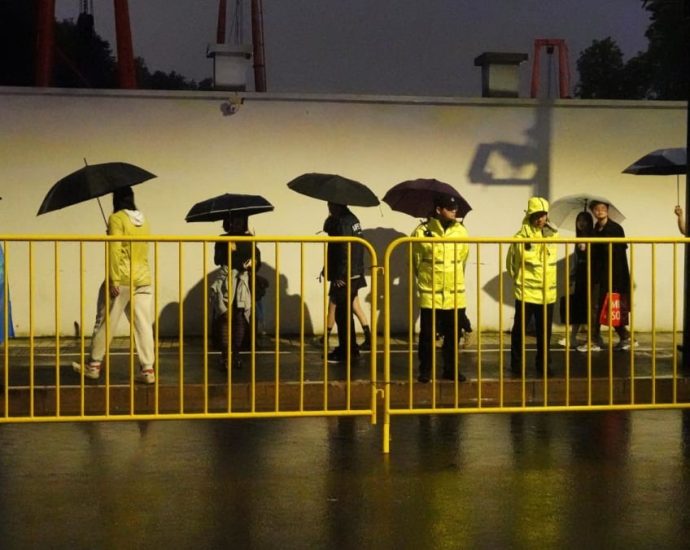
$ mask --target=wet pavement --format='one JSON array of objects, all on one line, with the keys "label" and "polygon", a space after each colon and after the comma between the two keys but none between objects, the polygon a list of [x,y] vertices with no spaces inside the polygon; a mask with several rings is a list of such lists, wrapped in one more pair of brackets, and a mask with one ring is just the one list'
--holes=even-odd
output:
[{"label": "wet pavement", "polygon": [[[158,383],[156,388],[130,384],[130,369],[135,363],[130,357],[127,338],[116,340],[111,351],[111,364],[99,381],[84,380],[70,368],[72,361],[80,361],[80,340],[63,338],[58,351],[53,339],[35,339],[33,365],[27,341],[11,340],[8,375],[8,416],[55,415],[58,402],[63,416],[79,415],[83,403],[87,414],[113,414],[133,411],[137,414],[222,412],[320,410],[325,409],[367,409],[371,407],[372,355],[366,352],[349,364],[329,365],[323,360],[323,349],[295,338],[272,339],[267,337],[257,342],[255,353],[243,352],[244,368],[227,373],[218,368],[219,353],[206,351],[200,339],[161,341],[158,350]],[[460,370],[469,380],[459,384],[437,377],[432,384],[416,383],[416,349],[403,339],[395,337],[391,343],[391,383],[389,387],[393,407],[468,407],[590,405],[690,402],[690,378],[681,371],[672,334],[637,334],[639,345],[634,351],[603,350],[592,355],[553,345],[553,374],[547,379],[545,396],[543,379],[533,368],[534,346],[529,340],[524,375],[509,372],[508,335],[485,333],[459,353]],[[380,391],[384,387],[383,354],[380,348],[377,355],[376,386]],[[4,410],[5,393],[0,391],[0,409]],[[439,356],[436,372],[440,375],[441,361]],[[59,387],[59,398],[55,391],[56,382]]]},{"label": "wet pavement", "polygon": [[41,424],[32,425],[0,424],[0,539],[4,550],[35,548],[453,548],[687,548],[690,529],[690,413],[677,411],[607,412],[596,413],[436,416],[396,418],[392,455],[380,454],[380,428],[361,418]]}]

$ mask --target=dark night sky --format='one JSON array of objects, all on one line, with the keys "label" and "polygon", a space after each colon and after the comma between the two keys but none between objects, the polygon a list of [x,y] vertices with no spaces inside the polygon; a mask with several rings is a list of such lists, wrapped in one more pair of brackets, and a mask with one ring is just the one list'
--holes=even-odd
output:
[{"label": "dark night sky", "polygon": [[[480,69],[473,66],[473,58],[485,51],[521,52],[531,54],[534,38],[563,38],[569,44],[572,76],[576,77],[575,62],[579,53],[594,40],[610,36],[618,42],[626,58],[647,47],[644,35],[649,19],[638,0],[263,0],[268,90],[276,92],[318,92],[403,94],[437,96],[476,96],[480,94]],[[212,75],[212,63],[205,55],[207,43],[215,41],[218,0],[129,0],[135,54],[144,57],[150,69],[178,72],[197,81]],[[115,47],[113,0],[93,0],[97,31]],[[56,0],[57,19],[77,18],[79,2],[75,0]],[[524,80],[529,78],[530,68],[524,65],[520,73]],[[248,0],[244,0],[245,20],[250,18]],[[235,0],[228,0],[230,20]],[[246,43],[252,36],[245,31]]]}]

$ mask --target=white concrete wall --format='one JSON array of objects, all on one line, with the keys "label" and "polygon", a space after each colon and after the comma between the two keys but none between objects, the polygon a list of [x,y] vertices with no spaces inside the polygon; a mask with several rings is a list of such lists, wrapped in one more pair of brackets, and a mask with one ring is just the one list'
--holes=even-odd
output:
[{"label": "white concrete wall", "polygon": [[[135,188],[137,204],[148,217],[157,235],[218,235],[221,224],[186,224],[183,217],[193,203],[225,192],[263,193],[276,207],[275,212],[252,217],[251,224],[257,235],[315,235],[327,214],[325,204],[290,191],[285,183],[304,172],[335,172],[366,183],[380,197],[398,181],[431,176],[455,185],[474,207],[465,222],[471,236],[510,237],[520,225],[527,199],[535,193],[554,199],[567,194],[590,192],[610,198],[627,216],[624,227],[629,237],[678,237],[673,210],[676,200],[675,177],[626,176],[620,171],[649,150],[685,145],[685,104],[674,102],[604,102],[561,100],[545,104],[526,99],[485,99],[246,95],[238,113],[225,117],[220,110],[227,93],[80,91],[0,88],[0,208],[3,234],[102,234],[104,227],[96,202],[85,203],[37,217],[36,212],[51,184],[83,165],[84,157],[90,163],[122,161],[138,164],[159,176]],[[37,281],[33,317],[36,334],[52,334],[55,330],[53,245],[35,245],[34,273]],[[162,332],[175,332],[177,320],[175,306],[179,300],[176,245],[161,245],[159,291]],[[353,208],[370,236],[381,246],[397,234],[410,234],[417,221],[382,204],[380,208]],[[27,245],[10,244],[10,271],[14,321],[18,334],[26,334],[29,326]],[[62,253],[60,289],[66,303],[60,307],[60,330],[68,334],[79,317],[77,247],[65,245]],[[294,245],[280,252],[285,332],[297,331],[300,288],[299,256]],[[200,249],[190,244],[186,249],[182,288],[189,331],[199,329]],[[494,291],[499,259],[495,248],[488,247],[481,256],[481,326],[496,329],[499,320]],[[636,247],[635,258],[637,329],[651,328],[651,273],[649,245]],[[672,328],[672,264],[666,248],[657,252],[657,328]],[[315,279],[321,266],[320,250],[309,249],[304,281],[305,304],[315,331],[321,330],[323,293]],[[103,277],[101,252],[92,245],[86,247],[87,271],[85,325],[90,332],[97,288]],[[476,257],[468,268],[468,286],[471,294],[470,317],[476,321]],[[273,278],[273,246],[263,246],[268,275]],[[511,307],[505,306],[503,323],[511,323]],[[405,278],[404,267],[397,265],[395,277]],[[112,205],[107,196],[103,202],[107,215]]]}]

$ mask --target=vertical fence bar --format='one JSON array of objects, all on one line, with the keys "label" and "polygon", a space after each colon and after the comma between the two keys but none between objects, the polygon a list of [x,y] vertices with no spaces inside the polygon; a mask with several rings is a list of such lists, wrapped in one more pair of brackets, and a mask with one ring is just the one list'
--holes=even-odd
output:
[{"label": "vertical fence bar", "polygon": [[60,275],[59,241],[54,241],[54,287],[55,291],[54,304],[55,338],[55,350],[56,355],[55,366],[55,404],[56,416],[60,416],[61,412],[60,402],[61,388],[60,365],[61,354],[60,351],[60,316],[61,312],[60,307]]},{"label": "vertical fence bar", "polygon": [[678,354],[677,353],[677,320],[678,310],[677,305],[678,293],[677,289],[678,283],[677,271],[678,267],[677,252],[677,243],[672,243],[672,254],[673,260],[672,265],[673,267],[672,288],[672,371],[673,382],[672,383],[672,389],[673,403],[676,404],[678,399],[677,392],[678,388],[677,371]]},{"label": "vertical fence bar", "polygon": [[[571,328],[570,309],[571,305],[570,300],[570,288],[571,284],[570,277],[571,270],[570,261],[570,254],[567,242],[564,246],[565,270],[565,274],[566,278],[564,286],[565,306],[565,395],[565,405],[570,406],[570,359],[571,343],[570,338]],[[577,250],[577,244],[574,244],[573,251]],[[575,334],[575,343],[577,342],[577,338]]]},{"label": "vertical fence bar", "polygon": [[[652,356],[652,403],[656,404],[656,391],[657,379],[656,364],[657,353],[656,346],[656,247],[655,243],[651,243],[651,258],[652,262],[651,269],[651,288],[652,286],[651,298],[652,336],[651,334]],[[632,337],[631,340],[631,355],[634,355],[634,347]]]},{"label": "vertical fence bar", "polygon": [[629,303],[630,317],[629,321],[630,325],[631,350],[630,357],[630,381],[631,403],[635,403],[635,358],[634,347],[635,335],[634,294],[635,280],[634,276],[635,268],[635,247],[633,243],[630,244],[630,282]]},{"label": "vertical fence bar", "polygon": [[[407,348],[408,352],[408,408],[412,409],[414,405],[414,353],[413,349],[415,330],[413,313],[414,309],[413,297],[414,279],[413,254],[413,243],[408,241],[408,302],[407,306],[408,314],[408,344]],[[391,338],[390,326],[386,337]],[[387,308],[390,309],[391,305],[387,303]],[[390,286],[387,283],[387,288]]]},{"label": "vertical fence bar", "polygon": [[329,342],[330,332],[328,327],[330,302],[329,294],[327,270],[327,257],[328,243],[324,241],[322,245],[322,256],[324,259],[324,264],[319,277],[319,282],[322,283],[322,310],[323,332],[323,339],[321,347],[321,351],[323,358],[323,385],[322,389],[323,393],[322,397],[324,404],[324,409],[328,411],[328,380],[329,378],[327,364],[327,356],[329,348]]},{"label": "vertical fence bar", "polygon": [[35,366],[34,333],[35,329],[34,324],[34,288],[35,286],[33,248],[33,242],[29,241],[28,245],[29,259],[29,377],[30,399],[30,417],[35,417],[35,374],[34,370]]},{"label": "vertical fence bar", "polygon": [[3,355],[3,363],[4,367],[3,378],[4,407],[3,416],[9,418],[9,362],[10,340],[9,336],[10,332],[9,319],[10,300],[9,291],[9,251],[6,239],[3,242],[4,255],[3,288],[3,324],[5,332],[4,336]]},{"label": "vertical fence bar", "polygon": [[128,287],[129,299],[128,307],[129,311],[129,347],[128,368],[130,380],[130,386],[129,390],[130,396],[130,414],[135,415],[135,396],[136,390],[135,386],[136,382],[135,376],[134,337],[134,330],[135,314],[134,301],[135,297],[134,292],[134,277],[135,267],[133,254],[134,242],[130,241],[128,244],[130,252],[130,278]]},{"label": "vertical fence bar", "polygon": [[[305,388],[305,360],[304,337],[305,310],[304,293],[304,243],[300,243],[300,330],[300,359],[299,382],[299,411],[304,412]],[[327,356],[324,357],[325,365],[324,371],[327,372]],[[325,390],[327,393],[327,386]]]},{"label": "vertical fence bar", "polygon": [[[477,295],[476,318],[476,324],[477,336],[476,340],[477,344],[477,356],[476,360],[477,364],[477,368],[478,408],[482,408],[482,346],[481,342],[482,338],[481,326],[481,307],[480,288],[479,281],[481,281],[481,248],[479,243],[476,243],[476,279]],[[458,403],[456,398],[455,406],[458,407]]]},{"label": "vertical fence bar", "polygon": [[[207,271],[208,253],[208,242],[202,241],[202,268],[203,290],[203,304],[202,308],[203,312],[202,330],[203,338],[202,346],[203,356],[202,362],[203,374],[203,386],[204,390],[203,403],[203,411],[207,414],[209,410],[209,388],[208,365],[208,318],[209,314],[208,307],[208,275]],[[158,377],[155,379],[158,381]]]},{"label": "vertical fence bar", "polygon": [[184,253],[183,244],[180,240],[178,244],[178,324],[179,328],[178,343],[179,347],[178,354],[178,360],[179,362],[178,369],[179,413],[185,413],[184,400],[184,317],[183,307],[184,285],[183,267],[184,265]]},{"label": "vertical fence bar", "polygon": [[274,367],[276,391],[275,392],[275,409],[280,411],[280,322],[280,267],[279,244],[276,240],[274,251],[275,276],[274,280],[275,296],[274,318],[275,350]]},{"label": "vertical fence bar", "polygon": [[498,305],[499,309],[498,314],[498,342],[499,364],[499,407],[503,409],[504,403],[504,385],[505,381],[504,374],[504,337],[503,333],[504,317],[504,310],[503,293],[504,283],[503,248],[503,243],[498,242],[498,247]]},{"label": "vertical fence bar", "polygon": [[[154,409],[157,416],[160,412],[160,382],[159,378],[161,373],[160,366],[160,344],[159,321],[154,322],[154,360],[156,375],[155,379],[154,400]],[[159,303],[159,242],[154,240],[154,276],[153,280],[154,286],[154,315],[157,315],[160,310]]]}]

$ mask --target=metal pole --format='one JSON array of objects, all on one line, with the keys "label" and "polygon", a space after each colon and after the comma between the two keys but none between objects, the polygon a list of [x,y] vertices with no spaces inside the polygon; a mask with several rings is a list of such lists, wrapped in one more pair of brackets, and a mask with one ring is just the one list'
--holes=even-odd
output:
[{"label": "metal pole", "polygon": [[252,35],[254,62],[255,91],[260,92],[266,92],[265,60],[263,30],[263,15],[262,0],[252,0],[251,4],[252,26]]},{"label": "metal pole", "polygon": [[217,35],[216,42],[219,44],[224,44],[226,35],[226,23],[227,15],[226,4],[226,0],[219,0],[218,16],[217,27]]},{"label": "metal pole", "polygon": [[118,80],[120,88],[125,89],[135,89],[137,86],[132,41],[128,4],[128,0],[114,0],[116,30],[117,50],[117,58]]},{"label": "metal pole", "polygon": [[51,85],[53,69],[54,54],[55,0],[40,0],[38,4],[36,42],[36,57],[35,80],[36,86],[43,87],[47,87]]},{"label": "metal pole", "polygon": [[[690,245],[685,244],[684,279],[684,304],[683,327],[683,341],[682,368],[686,373],[690,372]],[[690,50],[690,41],[685,37],[686,42],[685,46],[686,50],[685,58],[686,62],[683,73],[685,77],[686,92],[688,95],[687,101],[686,122],[686,156],[690,149]],[[690,226],[690,185],[690,163],[686,162],[685,216],[685,221],[686,237]],[[690,21],[690,0],[684,0],[684,20]]]}]

